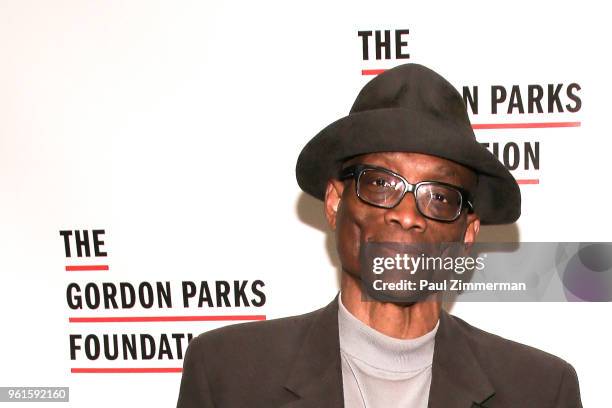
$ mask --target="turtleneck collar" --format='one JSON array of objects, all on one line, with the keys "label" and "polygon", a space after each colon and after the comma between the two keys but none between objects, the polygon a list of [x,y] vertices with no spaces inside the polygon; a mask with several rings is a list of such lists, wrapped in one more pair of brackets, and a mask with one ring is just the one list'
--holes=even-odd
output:
[{"label": "turtleneck collar", "polygon": [[439,320],[431,331],[420,337],[411,339],[399,339],[388,336],[370,327],[351,314],[342,303],[341,292],[338,298],[339,305],[338,312],[339,334],[340,348],[342,352],[362,361],[369,365],[380,369],[397,372],[409,372],[424,369],[432,364],[434,349],[435,337],[439,324]]}]

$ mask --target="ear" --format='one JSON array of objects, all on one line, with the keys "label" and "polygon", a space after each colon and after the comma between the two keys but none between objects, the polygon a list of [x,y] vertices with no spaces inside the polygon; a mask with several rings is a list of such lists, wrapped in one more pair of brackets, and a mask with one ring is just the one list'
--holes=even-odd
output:
[{"label": "ear", "polygon": [[479,232],[480,226],[480,220],[477,214],[473,213],[468,214],[467,221],[467,225],[466,230],[464,236],[464,243],[470,245],[475,242]]},{"label": "ear", "polygon": [[343,182],[333,179],[327,181],[324,203],[325,216],[326,216],[328,223],[333,230],[335,230],[336,226],[337,213],[339,208],[344,187]]}]

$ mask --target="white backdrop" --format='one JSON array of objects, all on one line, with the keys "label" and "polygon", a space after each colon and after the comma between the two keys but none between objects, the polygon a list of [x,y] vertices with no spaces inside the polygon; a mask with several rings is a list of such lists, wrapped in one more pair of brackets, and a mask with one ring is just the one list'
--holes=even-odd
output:
[{"label": "white backdrop", "polygon": [[[56,1],[0,0],[0,269],[4,278],[0,293],[3,327],[0,345],[0,386],[69,386],[71,407],[137,406],[166,407],[176,405],[182,361],[175,353],[172,359],[88,359],[81,349],[71,360],[69,335],[137,334],[197,334],[232,321],[177,321],[176,316],[265,315],[267,319],[311,311],[328,303],[339,288],[335,260],[319,202],[302,194],[295,181],[294,164],[303,145],[327,124],[347,113],[359,89],[373,76],[361,74],[363,69],[384,69],[405,62],[418,62],[433,68],[462,90],[463,86],[478,86],[481,100],[478,114],[471,114],[473,124],[581,122],[571,127],[475,130],[479,141],[493,143],[539,143],[539,168],[513,170],[516,179],[537,180],[537,184],[522,184],[523,214],[517,226],[485,229],[483,239],[534,241],[609,241],[609,105],[611,64],[605,48],[611,37],[606,12],[590,3],[514,2],[502,5],[494,2],[355,2]],[[611,359],[610,303],[462,304],[456,304],[452,312],[478,327],[556,354],[573,364],[578,373],[585,408],[609,405],[607,373]],[[171,282],[173,308],[71,310],[66,297],[68,283],[149,282]],[[528,85],[562,84],[561,104],[574,104],[565,91],[572,82],[580,85],[578,112],[507,113],[508,101],[499,105],[501,113],[492,115],[488,95],[492,85],[519,86],[526,105]],[[206,282],[262,281],[266,304],[260,307],[183,307],[180,286],[182,281]],[[363,60],[360,30],[404,30],[410,59]],[[67,257],[59,231],[103,229],[105,257]],[[169,321],[75,323],[68,318],[132,318],[145,316],[164,318]],[[73,265],[108,265],[108,270],[65,271]],[[78,369],[111,369],[104,373],[77,373]],[[145,372],[117,373],[118,368]]]}]

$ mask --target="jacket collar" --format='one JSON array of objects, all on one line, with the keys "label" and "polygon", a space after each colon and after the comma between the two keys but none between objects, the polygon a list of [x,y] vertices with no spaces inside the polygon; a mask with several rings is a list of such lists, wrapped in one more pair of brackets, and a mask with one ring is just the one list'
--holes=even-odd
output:
[{"label": "jacket collar", "polygon": [[[331,303],[314,313],[315,317],[291,368],[284,387],[300,398],[283,406],[285,408],[309,408],[344,407],[344,402],[338,327],[338,308],[339,294]],[[479,407],[494,395],[494,390],[488,378],[480,365],[464,331],[454,317],[442,310],[440,317],[440,324],[436,334],[432,370],[432,379],[428,408],[462,408]]]},{"label": "jacket collar", "polygon": [[344,403],[338,325],[338,294],[335,299],[324,308],[314,312],[315,318],[298,353],[284,387],[301,398],[282,407],[290,408],[311,408],[343,407]]},{"label": "jacket collar", "polygon": [[456,318],[442,310],[440,316],[440,324],[436,334],[432,367],[432,379],[429,398],[429,408],[460,408],[479,407],[494,395],[494,389],[469,343],[469,339],[464,328],[459,325]]}]

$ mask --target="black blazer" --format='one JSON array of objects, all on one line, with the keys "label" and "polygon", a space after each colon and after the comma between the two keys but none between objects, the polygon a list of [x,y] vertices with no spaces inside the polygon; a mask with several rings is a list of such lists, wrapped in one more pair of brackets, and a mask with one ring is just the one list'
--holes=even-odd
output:
[{"label": "black blazer", "polygon": [[[223,408],[262,407],[305,408],[344,407],[338,328],[338,295],[328,306],[307,314],[267,321],[236,324],[203,333],[190,342],[186,352],[177,408]],[[559,358],[531,347],[507,340],[471,326],[462,320],[443,311],[435,340],[429,403],[429,408],[582,408],[576,372],[571,365]]]}]

